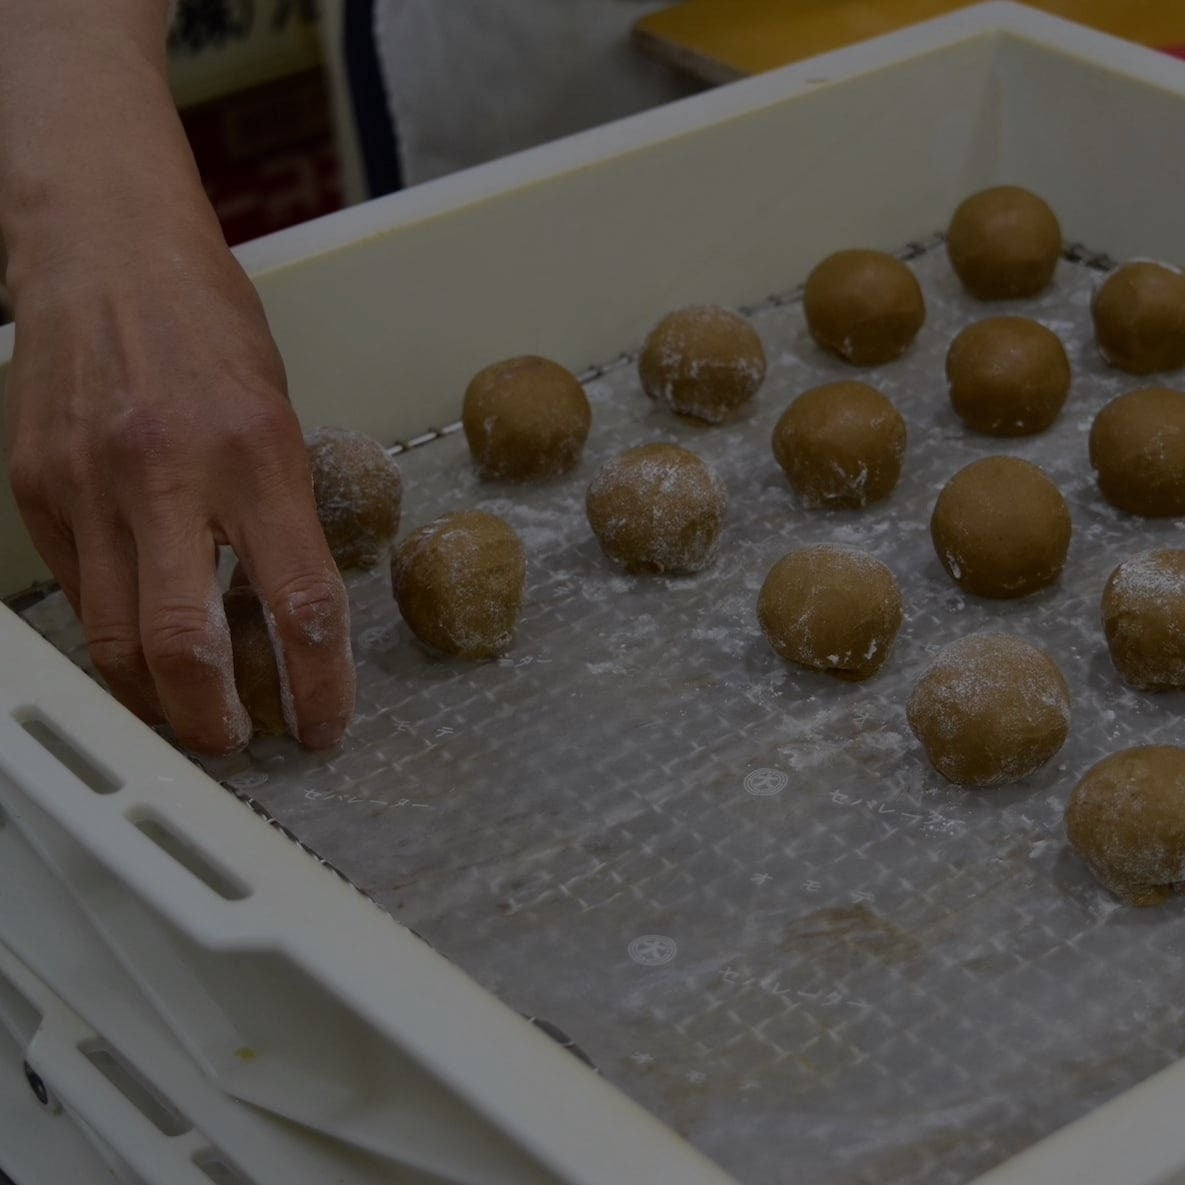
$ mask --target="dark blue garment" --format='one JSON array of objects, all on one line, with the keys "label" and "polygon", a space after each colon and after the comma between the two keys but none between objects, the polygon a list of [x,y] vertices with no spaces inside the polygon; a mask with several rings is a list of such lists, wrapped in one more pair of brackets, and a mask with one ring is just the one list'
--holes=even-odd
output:
[{"label": "dark blue garment", "polygon": [[403,186],[398,157],[396,131],[391,117],[380,70],[374,34],[374,0],[345,0],[343,18],[343,50],[353,112],[369,193],[372,197],[398,190]]}]

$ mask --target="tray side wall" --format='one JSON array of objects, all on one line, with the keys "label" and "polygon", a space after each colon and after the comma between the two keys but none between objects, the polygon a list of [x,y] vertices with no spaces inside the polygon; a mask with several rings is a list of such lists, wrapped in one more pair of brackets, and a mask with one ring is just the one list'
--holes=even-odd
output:
[{"label": "tray side wall", "polygon": [[[633,148],[623,128],[623,153],[491,197],[319,260],[315,284],[283,272],[258,279],[294,378],[294,398],[310,420],[347,413],[354,425],[385,439],[400,439],[457,418],[465,385],[475,370],[498,356],[542,351],[578,371],[636,343],[656,318],[677,304],[704,299],[735,306],[796,284],[822,255],[854,241],[889,249],[942,223],[954,198],[989,174],[999,131],[991,81],[992,40],[985,38],[698,128],[689,104],[686,130],[659,142]],[[340,307],[346,292],[352,295],[347,316]]]},{"label": "tray side wall", "polygon": [[[999,181],[1017,180],[1045,196],[1058,213],[1067,238],[1108,253],[1116,260],[1150,256],[1185,263],[1180,213],[1185,204],[1185,158],[1179,150],[1185,92],[1185,72],[1178,61],[1073,27],[1061,54],[1020,38],[1009,40],[1007,52],[997,56],[997,72],[1000,112]],[[1101,43],[1110,49],[1105,61],[1085,63],[1078,52]]]}]

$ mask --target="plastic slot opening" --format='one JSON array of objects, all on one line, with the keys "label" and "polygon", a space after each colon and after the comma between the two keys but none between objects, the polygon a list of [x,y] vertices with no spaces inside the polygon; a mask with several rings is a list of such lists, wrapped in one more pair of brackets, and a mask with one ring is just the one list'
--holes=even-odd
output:
[{"label": "plastic slot opening", "polygon": [[251,1179],[229,1165],[216,1153],[205,1152],[195,1156],[193,1164],[216,1185],[253,1185]]},{"label": "plastic slot opening", "polygon": [[243,884],[221,869],[193,842],[157,819],[149,816],[131,819],[136,828],[149,840],[225,901],[236,901],[244,899],[251,893]]},{"label": "plastic slot opening", "polygon": [[91,790],[99,794],[110,794],[122,789],[122,781],[81,751],[52,724],[37,713],[17,718],[21,728],[47,752]]},{"label": "plastic slot opening", "polygon": [[149,1083],[114,1050],[104,1044],[89,1043],[80,1047],[80,1051],[103,1076],[161,1133],[170,1137],[182,1135],[191,1130],[191,1124],[175,1107],[161,1096]]},{"label": "plastic slot opening", "polygon": [[42,1014],[15,985],[8,977],[0,974],[0,1029],[9,1031],[22,1051],[28,1046],[41,1024]]}]

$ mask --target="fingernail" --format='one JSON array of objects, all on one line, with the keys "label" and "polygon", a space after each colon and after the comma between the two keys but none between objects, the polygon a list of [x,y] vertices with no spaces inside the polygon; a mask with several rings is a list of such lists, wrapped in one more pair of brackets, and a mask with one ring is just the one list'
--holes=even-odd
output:
[{"label": "fingernail", "polygon": [[299,739],[303,747],[314,751],[329,749],[340,743],[346,731],[348,721],[335,720],[305,726],[300,731]]}]

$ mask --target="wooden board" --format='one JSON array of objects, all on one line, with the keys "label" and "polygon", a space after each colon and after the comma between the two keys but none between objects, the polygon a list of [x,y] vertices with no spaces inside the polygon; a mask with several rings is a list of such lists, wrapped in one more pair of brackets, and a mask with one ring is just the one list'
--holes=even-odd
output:
[{"label": "wooden board", "polygon": [[[970,5],[970,0],[717,0],[688,0],[643,18],[634,27],[634,40],[647,52],[709,82],[718,83],[762,72],[897,29]],[[1185,54],[1185,5],[1178,0],[1040,0],[1031,6],[1145,45]]]}]

